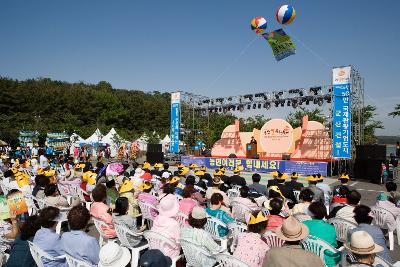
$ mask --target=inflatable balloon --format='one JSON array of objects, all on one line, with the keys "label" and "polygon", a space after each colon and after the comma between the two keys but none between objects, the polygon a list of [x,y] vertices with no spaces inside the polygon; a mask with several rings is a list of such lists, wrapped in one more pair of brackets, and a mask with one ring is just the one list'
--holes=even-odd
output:
[{"label": "inflatable balloon", "polygon": [[277,10],[276,17],[277,21],[281,24],[286,25],[291,24],[295,18],[296,16],[296,12],[292,5],[283,5]]},{"label": "inflatable balloon", "polygon": [[265,18],[261,17],[256,17],[252,19],[251,24],[251,28],[256,34],[260,34],[264,32],[266,30],[267,26],[267,22]]}]

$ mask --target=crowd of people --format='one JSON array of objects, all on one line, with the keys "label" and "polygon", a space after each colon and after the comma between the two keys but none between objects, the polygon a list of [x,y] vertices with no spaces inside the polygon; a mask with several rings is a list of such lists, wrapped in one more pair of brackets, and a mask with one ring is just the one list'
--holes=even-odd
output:
[{"label": "crowd of people", "polygon": [[[179,164],[177,171],[171,171],[168,164],[155,163],[152,167],[149,163],[105,162],[99,157],[96,163],[82,158],[65,157],[54,166],[50,165],[44,153],[38,151],[38,157],[2,159],[0,176],[3,193],[8,199],[21,191],[29,206],[29,211],[23,215],[10,212],[9,219],[1,220],[0,237],[1,258],[5,266],[35,266],[35,261],[30,251],[30,242],[53,258],[42,258],[44,266],[68,266],[65,255],[99,266],[130,266],[132,253],[120,242],[116,227],[122,226],[134,234],[128,235],[129,248],[141,248],[150,242],[143,233],[149,231],[169,240],[176,245],[165,245],[142,250],[137,266],[169,266],[174,262],[179,266],[185,266],[186,262],[194,260],[201,266],[215,266],[218,261],[217,255],[229,255],[249,266],[336,266],[345,262],[350,266],[373,266],[377,256],[390,264],[396,264],[390,255],[383,229],[373,224],[374,218],[370,207],[363,205],[360,192],[348,185],[349,175],[342,173],[339,178],[339,185],[331,188],[320,174],[306,176],[306,184],[299,182],[299,173],[272,172],[273,177],[266,184],[259,173],[253,173],[251,183],[241,176],[243,169],[240,165],[233,169],[233,175],[228,177],[226,168],[221,167],[209,173],[205,166]],[[388,181],[386,185],[387,192],[378,193],[375,208],[384,209],[392,215],[387,218],[387,227],[390,232],[396,229],[396,219],[400,214],[400,195],[394,182]],[[336,229],[329,221],[334,218],[343,220],[353,225],[344,243],[338,240]],[[304,241],[316,238],[334,249],[325,251],[322,257],[305,248]],[[187,243],[207,252],[191,259],[185,248]],[[102,223],[96,228],[104,242],[94,233],[93,221]],[[351,256],[347,257],[338,249],[343,246]],[[74,188],[83,192],[83,197],[72,193]],[[217,222],[217,227],[210,231],[210,221]],[[279,245],[269,243],[271,236],[275,237]],[[151,207],[147,216],[144,207]]]}]

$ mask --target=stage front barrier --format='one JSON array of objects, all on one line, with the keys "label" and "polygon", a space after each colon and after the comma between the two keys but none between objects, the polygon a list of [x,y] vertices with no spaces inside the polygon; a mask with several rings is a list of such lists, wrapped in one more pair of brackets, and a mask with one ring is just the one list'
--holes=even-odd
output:
[{"label": "stage front barrier", "polygon": [[254,172],[265,173],[277,171],[288,173],[297,172],[302,175],[306,175],[315,174],[319,173],[324,176],[327,176],[327,162],[292,161],[280,160],[272,160],[240,158],[226,158],[204,157],[182,156],[181,159],[181,163],[187,166],[193,163],[197,164],[199,166],[206,166],[207,168],[214,169],[224,166],[226,169],[233,170],[237,166],[243,166],[245,171],[250,172]]}]

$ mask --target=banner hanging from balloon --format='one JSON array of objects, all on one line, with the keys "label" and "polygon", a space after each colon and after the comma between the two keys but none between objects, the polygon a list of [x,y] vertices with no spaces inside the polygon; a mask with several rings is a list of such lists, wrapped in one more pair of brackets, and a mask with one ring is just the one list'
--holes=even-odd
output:
[{"label": "banner hanging from balloon", "polygon": [[279,61],[287,57],[295,54],[296,52],[296,48],[294,44],[289,35],[286,34],[283,29],[277,29],[279,30],[272,31],[268,33],[263,33],[262,35],[267,41],[271,47],[274,55],[277,61]]}]

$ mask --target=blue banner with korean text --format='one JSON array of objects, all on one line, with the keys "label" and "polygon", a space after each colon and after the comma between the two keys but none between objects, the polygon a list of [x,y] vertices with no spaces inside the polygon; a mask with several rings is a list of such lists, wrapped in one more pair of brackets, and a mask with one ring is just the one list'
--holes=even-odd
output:
[{"label": "blue banner with korean text", "polygon": [[226,169],[233,170],[237,166],[244,166],[244,171],[251,172],[255,172],[266,173],[270,172],[279,171],[284,173],[288,173],[297,172],[302,175],[310,175],[319,173],[324,176],[327,176],[327,162],[318,162],[296,161],[251,159],[231,158],[196,157],[188,156],[181,156],[181,163],[186,166],[187,166],[193,163],[197,164],[199,166],[206,166],[207,168],[214,169],[224,166]]},{"label": "blue banner with korean text", "polygon": [[171,118],[170,125],[170,152],[173,153],[179,153],[180,133],[180,92],[176,92],[171,94],[171,113],[170,120]]},{"label": "blue banner with korean text", "polygon": [[351,74],[351,67],[343,67],[341,68],[337,68],[333,70],[333,98],[334,102],[333,109],[333,125],[332,133],[333,137],[332,144],[332,156],[335,158],[351,159],[351,124],[352,120],[351,111],[351,86],[350,82]]}]

